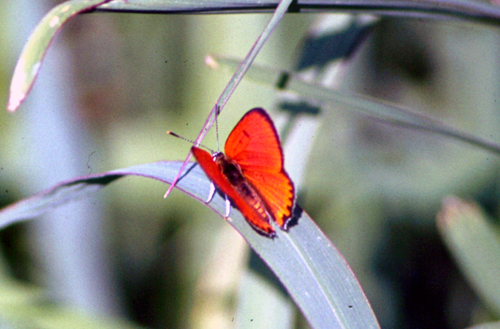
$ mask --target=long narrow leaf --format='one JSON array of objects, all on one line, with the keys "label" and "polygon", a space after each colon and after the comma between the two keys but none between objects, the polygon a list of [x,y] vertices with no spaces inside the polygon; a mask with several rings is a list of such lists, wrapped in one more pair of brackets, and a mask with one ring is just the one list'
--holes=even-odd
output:
[{"label": "long narrow leaf", "polygon": [[[366,13],[389,16],[414,17],[432,19],[448,19],[453,18],[463,20],[475,21],[488,24],[499,25],[500,21],[500,8],[480,1],[444,0],[358,0],[299,0],[288,11],[293,12],[346,12],[355,14]],[[245,0],[209,0],[205,1],[193,0],[176,1],[172,0],[129,0],[127,1],[114,1],[98,7],[96,10],[146,13],[150,12],[159,13],[236,13],[273,12],[280,0],[249,1]]]},{"label": "long narrow leaf", "polygon": [[8,104],[8,110],[12,112],[15,111],[26,97],[32,87],[41,67],[43,59],[47,51],[50,44],[63,25],[72,17],[80,13],[94,9],[98,5],[111,1],[109,0],[71,0],[63,3],[53,8],[42,20],[31,35],[24,47],[21,55],[16,65],[10,88],[10,92]]},{"label": "long narrow leaf", "polygon": [[[261,236],[251,228],[238,211],[233,210],[228,221],[246,240],[275,273],[314,328],[379,328],[378,323],[356,279],[344,259],[329,240],[308,216],[298,206],[296,210],[297,224],[290,228],[289,232],[284,232],[277,228],[277,237],[273,239]],[[0,211],[0,227],[50,211],[59,205],[99,189],[125,175],[134,175],[147,177],[166,182],[171,182],[181,166],[181,162],[157,162],[74,179],[63,182],[30,198],[23,200]],[[205,199],[209,192],[210,183],[200,168],[192,163],[179,181],[177,187],[201,202]],[[220,215],[225,214],[225,200],[219,194],[207,205]]]},{"label": "long narrow leaf", "polygon": [[493,322],[485,323],[465,328],[467,329],[496,329],[500,328],[500,322],[496,321],[498,322]]},{"label": "long narrow leaf", "polygon": [[[64,25],[67,20],[77,14],[92,10],[106,11],[150,13],[220,13],[267,12],[276,10],[279,0],[255,1],[240,1],[218,0],[203,1],[193,0],[176,1],[172,0],[130,0],[124,1],[114,0],[70,0],[57,6],[48,13],[38,25],[25,46],[16,66],[11,84],[8,106],[8,111],[15,111],[26,97],[33,85],[42,64],[43,58],[51,42],[59,29]],[[299,0],[288,10],[292,12],[310,12],[327,11],[360,13],[441,19],[455,18],[476,21],[488,24],[500,25],[500,8],[477,1],[450,0],[446,1],[438,0],[415,1],[409,0],[403,1],[381,0],[359,1],[343,0],[337,1],[315,0]]]},{"label": "long narrow leaf", "polygon": [[[303,80],[298,75],[291,72],[254,64],[245,76],[251,80],[274,87],[286,79],[286,84],[278,88],[283,91],[289,91],[309,100],[329,103],[364,113],[375,119],[391,124],[425,131],[455,139],[484,149],[500,155],[500,145],[465,132],[447,125],[439,120],[423,114],[414,112],[396,104],[357,94],[342,92]],[[213,69],[222,68],[233,69],[238,60],[220,55],[210,55],[206,61]]]},{"label": "long narrow leaf", "polygon": [[496,315],[500,315],[500,287],[498,283],[500,276],[500,236],[496,227],[490,223],[477,204],[468,203],[456,198],[449,197],[443,203],[443,207],[437,219],[437,223],[440,234],[463,272],[475,290],[487,305]]}]

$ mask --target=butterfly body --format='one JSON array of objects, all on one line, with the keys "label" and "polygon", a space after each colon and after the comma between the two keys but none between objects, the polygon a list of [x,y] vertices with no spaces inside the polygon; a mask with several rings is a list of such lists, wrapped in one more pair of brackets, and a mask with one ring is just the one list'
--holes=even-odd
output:
[{"label": "butterfly body", "polygon": [[265,221],[269,222],[268,216],[264,202],[255,189],[244,176],[238,164],[233,162],[233,161],[222,153],[218,152],[214,157],[215,162],[216,162],[229,183],[235,190]]},{"label": "butterfly body", "polygon": [[292,182],[283,167],[283,157],[280,143],[275,127],[267,113],[263,109],[257,108],[247,112],[229,135],[225,145],[225,153],[218,152],[213,155],[197,147],[192,147],[193,154],[202,168],[215,185],[219,188],[240,211],[251,226],[258,232],[266,236],[275,237],[275,231],[270,222],[271,220],[277,223],[283,230],[287,230],[287,224],[292,215],[292,210],[294,199],[294,187]]}]

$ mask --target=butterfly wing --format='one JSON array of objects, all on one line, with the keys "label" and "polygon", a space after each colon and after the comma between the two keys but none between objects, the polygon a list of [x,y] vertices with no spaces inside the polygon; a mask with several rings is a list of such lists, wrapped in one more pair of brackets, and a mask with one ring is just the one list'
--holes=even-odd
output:
[{"label": "butterfly wing", "polygon": [[238,209],[253,228],[264,235],[271,237],[275,235],[275,231],[269,223],[269,219],[265,213],[261,214],[244,199],[230,184],[211,155],[207,152],[199,148],[193,146],[191,150],[194,156],[203,170],[211,181],[225,194]]},{"label": "butterfly wing", "polygon": [[283,155],[278,135],[273,123],[267,112],[258,107],[247,112],[234,128],[226,141],[225,154],[239,165],[244,175],[260,195],[266,204],[266,208],[279,226],[286,230],[288,221],[292,216],[292,210],[294,199],[294,185],[283,167]]}]

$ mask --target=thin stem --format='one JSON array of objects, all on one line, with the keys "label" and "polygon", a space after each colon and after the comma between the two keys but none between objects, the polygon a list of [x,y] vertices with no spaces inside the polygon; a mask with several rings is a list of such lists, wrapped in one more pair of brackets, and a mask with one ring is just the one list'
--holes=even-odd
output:
[{"label": "thin stem", "polygon": [[[448,19],[453,18],[463,20],[475,21],[487,24],[500,25],[500,7],[478,1],[448,0],[297,0],[288,10],[288,12],[302,13],[309,12],[346,12],[355,14],[366,13],[379,15],[439,19]],[[241,1],[213,0],[209,1],[187,0],[176,3],[169,1],[135,0],[126,1],[114,1],[96,8],[97,11],[113,11],[143,13],[183,14],[238,13],[262,13],[273,12],[278,4],[278,0],[252,1]]]},{"label": "thin stem", "polygon": [[[268,23],[254,44],[231,78],[212,109],[199,134],[195,140],[195,145],[199,145],[201,141],[205,136],[210,128],[212,126],[217,114],[222,110],[236,88],[260,51],[271,34],[277,26],[279,22],[287,11],[292,1],[293,0],[282,0],[277,7],[276,10]],[[187,157],[177,175],[164,196],[166,198],[177,182],[192,156],[190,151]]]}]

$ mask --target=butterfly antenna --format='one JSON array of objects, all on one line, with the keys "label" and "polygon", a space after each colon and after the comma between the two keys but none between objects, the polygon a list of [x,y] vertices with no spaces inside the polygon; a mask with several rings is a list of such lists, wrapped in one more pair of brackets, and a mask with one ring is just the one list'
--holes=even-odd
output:
[{"label": "butterfly antenna", "polygon": [[[167,134],[178,138],[188,142],[194,145],[195,145],[195,142],[192,140],[179,135],[173,132],[169,131],[167,131]],[[201,144],[198,146],[201,147],[207,150],[211,153],[215,153],[214,151],[207,147]]]},{"label": "butterfly antenna", "polygon": [[217,148],[217,152],[220,152],[219,140],[218,127],[218,116],[220,112],[220,106],[218,105],[216,106],[215,119],[216,134]]}]

